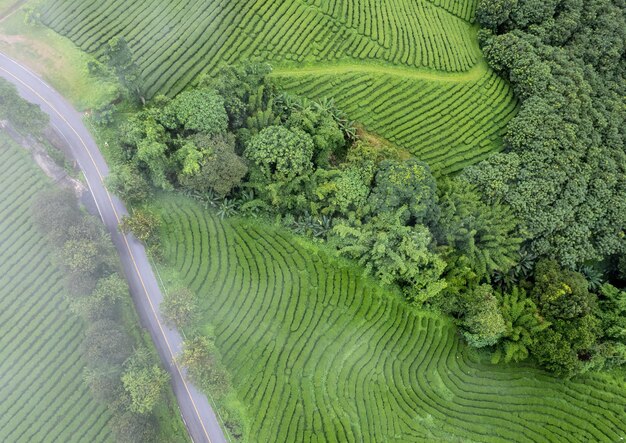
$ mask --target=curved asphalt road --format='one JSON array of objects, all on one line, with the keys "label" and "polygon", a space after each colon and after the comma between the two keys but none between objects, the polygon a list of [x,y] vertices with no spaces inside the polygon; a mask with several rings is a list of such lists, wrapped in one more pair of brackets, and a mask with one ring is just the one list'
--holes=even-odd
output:
[{"label": "curved asphalt road", "polygon": [[185,370],[177,365],[173,358],[182,350],[182,339],[178,332],[165,326],[159,311],[162,295],[144,248],[134,237],[121,234],[118,230],[118,225],[122,216],[128,213],[120,200],[108,193],[102,181],[108,174],[108,168],[95,142],[82,122],[82,116],[58,93],[27,69],[0,52],[0,76],[15,84],[21,96],[33,103],[40,105],[42,110],[50,116],[51,123],[67,141],[85,176],[99,213],[111,236],[120,256],[135,304],[144,326],[149,330],[164,365],[171,375],[172,384],[181,412],[189,433],[194,442],[223,443],[227,441],[215,415],[205,395],[201,393],[184,378]]}]

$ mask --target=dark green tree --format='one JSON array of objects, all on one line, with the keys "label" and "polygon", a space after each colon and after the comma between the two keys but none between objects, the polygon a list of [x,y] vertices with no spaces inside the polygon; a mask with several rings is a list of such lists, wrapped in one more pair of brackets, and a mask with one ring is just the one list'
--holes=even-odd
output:
[{"label": "dark green tree", "polygon": [[374,185],[369,200],[373,213],[378,214],[386,212],[395,212],[402,207],[406,208],[401,217],[402,222],[412,225],[423,224],[431,226],[436,222],[438,209],[437,204],[437,186],[428,166],[424,163],[414,159],[403,161],[385,160],[380,163],[374,179]]},{"label": "dark green tree", "polygon": [[209,136],[216,136],[225,134],[228,127],[228,119],[224,104],[224,99],[212,89],[203,88],[201,89],[190,89],[179,94],[163,108],[163,114],[160,120],[163,125],[171,130],[186,131],[195,133],[199,132]]},{"label": "dark green tree", "polygon": [[124,37],[116,36],[111,39],[106,46],[104,52],[104,60],[114,71],[120,82],[128,92],[130,96],[145,103],[145,100],[142,84],[141,72],[139,66],[135,63],[132,52]]},{"label": "dark green tree", "polygon": [[500,304],[493,288],[487,284],[483,284],[466,293],[464,298],[465,308],[465,316],[461,324],[463,331],[463,335],[469,345],[478,348],[495,345],[505,334],[507,330],[505,320],[500,309]]},{"label": "dark green tree", "polygon": [[386,284],[399,283],[409,300],[419,305],[438,294],[445,288],[446,284],[441,276],[446,265],[442,258],[431,250],[433,239],[428,229],[424,225],[408,226],[401,223],[405,208],[401,207],[394,213],[381,212],[366,223],[353,225],[347,222],[341,222],[333,229],[337,237],[336,242],[340,253],[358,261],[368,272],[373,274]]},{"label": "dark green tree", "polygon": [[468,258],[467,262],[480,277],[489,279],[495,271],[508,272],[517,262],[519,251],[523,238],[520,232],[520,223],[508,208],[495,202],[491,204],[484,203],[475,188],[462,179],[449,179],[440,181],[439,196],[440,219],[435,231],[439,243],[447,246],[448,261],[455,261],[454,257],[462,255]]},{"label": "dark green tree", "polygon": [[235,153],[235,139],[231,136],[225,136],[209,137],[203,134],[195,134],[191,140],[197,150],[203,154],[198,161],[198,169],[189,173],[181,172],[178,179],[184,188],[204,194],[210,190],[214,192],[220,197],[225,197],[235,188],[240,185],[248,170],[244,160]]},{"label": "dark green tree", "polygon": [[331,157],[341,152],[345,146],[345,141],[343,133],[332,115],[312,106],[291,113],[286,123],[287,126],[292,129],[299,129],[310,135],[314,144],[314,151],[313,158],[314,164],[318,167],[328,167],[330,162]]},{"label": "dark green tree", "polygon": [[492,357],[492,362],[497,363],[502,360],[506,363],[513,361],[518,362],[524,360],[529,356],[530,348],[536,344],[540,333],[549,327],[550,323],[542,318],[536,305],[523,289],[515,287],[508,293],[498,295],[500,306],[500,311],[505,323],[505,331]]},{"label": "dark green tree", "polygon": [[289,209],[301,208],[306,205],[306,198],[303,194],[304,186],[313,170],[312,158],[314,150],[314,145],[310,136],[299,129],[291,130],[282,126],[272,126],[262,130],[259,134],[252,138],[245,150],[244,155],[252,164],[250,170],[250,182],[264,200],[270,202],[272,205]]}]

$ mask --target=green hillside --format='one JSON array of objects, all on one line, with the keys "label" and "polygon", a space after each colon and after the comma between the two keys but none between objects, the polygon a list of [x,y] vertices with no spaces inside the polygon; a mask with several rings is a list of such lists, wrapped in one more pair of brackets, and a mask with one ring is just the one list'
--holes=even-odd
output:
[{"label": "green hillside", "polygon": [[80,345],[83,339],[83,326],[81,320],[70,313],[65,299],[61,273],[51,262],[53,252],[45,245],[45,241],[31,221],[31,205],[35,195],[51,184],[33,163],[26,152],[3,138],[0,141],[0,244],[2,251],[0,265],[0,441],[9,442],[59,441],[66,442],[107,442],[113,440],[107,424],[111,416],[104,406],[96,403],[82,379],[84,363],[80,351]]},{"label": "green hillside", "polygon": [[163,242],[166,259],[189,287],[201,296],[202,324],[214,326],[217,344],[232,375],[237,394],[248,408],[248,435],[250,441],[347,442],[477,441],[486,442],[536,441],[541,442],[616,442],[626,433],[626,392],[623,380],[596,374],[568,381],[557,379],[528,365],[489,365],[470,357],[451,323],[433,314],[411,310],[406,304],[361,275],[361,271],[284,232],[251,220],[220,221],[196,203],[176,197],[162,197],[155,206],[164,219]]},{"label": "green hillside", "polygon": [[452,172],[486,157],[489,153],[499,149],[505,125],[515,113],[516,103],[508,84],[492,72],[482,60],[476,37],[477,26],[473,22],[476,0],[436,0],[344,1],[321,0],[257,1],[244,0],[232,1],[187,0],[170,2],[155,0],[138,2],[130,0],[83,1],[78,5],[70,0],[48,0],[42,8],[43,23],[69,38],[85,51],[101,56],[108,41],[115,36],[126,37],[141,69],[147,95],[178,93],[202,73],[215,71],[220,64],[257,58],[271,62],[278,80],[290,90],[314,98],[333,97],[351,118],[363,122],[367,128],[411,151],[441,172]]}]

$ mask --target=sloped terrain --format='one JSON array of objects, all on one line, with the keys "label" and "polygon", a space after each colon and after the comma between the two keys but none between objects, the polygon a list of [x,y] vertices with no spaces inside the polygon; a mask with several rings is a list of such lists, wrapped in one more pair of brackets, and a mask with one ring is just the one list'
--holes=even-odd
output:
[{"label": "sloped terrain", "polygon": [[564,382],[528,365],[486,365],[469,357],[452,324],[432,314],[412,311],[395,296],[361,275],[360,271],[289,235],[254,220],[221,221],[197,204],[177,196],[160,198],[156,206],[164,218],[163,237],[165,257],[201,299],[203,321],[214,326],[216,339],[241,400],[248,408],[249,436],[252,441],[404,442],[439,441],[523,442],[618,441],[626,431],[626,393],[624,381],[597,375]]},{"label": "sloped terrain", "polygon": [[476,27],[472,22],[477,1],[427,0],[348,1],[326,0],[241,0],[231,1],[185,0],[176,1],[86,0],[77,4],[70,0],[48,0],[42,9],[42,22],[73,41],[84,50],[100,56],[110,38],[120,35],[126,38],[141,69],[148,97],[160,93],[175,95],[204,72],[214,72],[220,64],[258,58],[271,62],[279,79],[288,90],[314,98],[333,97],[352,119],[362,121],[367,128],[411,151],[440,172],[453,172],[485,158],[489,153],[500,149],[504,128],[515,112],[516,102],[507,84],[484,64],[476,39]]}]

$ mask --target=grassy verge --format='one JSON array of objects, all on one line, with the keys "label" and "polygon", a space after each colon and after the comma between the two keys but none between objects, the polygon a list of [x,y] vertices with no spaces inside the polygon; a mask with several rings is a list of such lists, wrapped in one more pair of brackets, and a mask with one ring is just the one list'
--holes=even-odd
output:
[{"label": "grassy verge", "polygon": [[[97,108],[115,99],[118,94],[118,87],[113,79],[102,79],[91,76],[88,71],[87,64],[95,58],[80,50],[71,41],[49,29],[39,25],[25,24],[25,9],[24,7],[0,23],[0,51],[26,66],[38,74],[49,83],[81,111]],[[0,14],[12,6],[14,1],[0,0]],[[30,7],[35,2],[27,2],[26,7]]]}]

